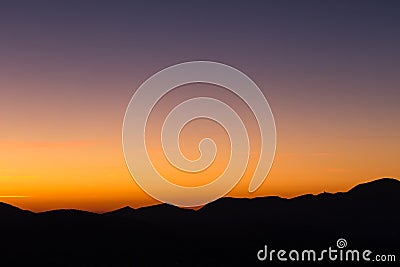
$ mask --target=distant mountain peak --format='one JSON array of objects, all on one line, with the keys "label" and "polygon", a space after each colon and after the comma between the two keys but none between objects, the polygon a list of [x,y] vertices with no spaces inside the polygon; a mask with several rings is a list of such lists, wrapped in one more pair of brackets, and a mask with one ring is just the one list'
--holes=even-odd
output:
[{"label": "distant mountain peak", "polygon": [[31,211],[22,209],[6,203],[0,202],[0,211],[1,215],[11,216],[25,214],[23,215],[33,214],[33,212]]},{"label": "distant mountain peak", "polygon": [[127,216],[137,213],[135,212],[137,211],[133,208],[129,206],[124,206],[124,207],[108,212],[103,213],[103,214],[108,215]]},{"label": "distant mountain peak", "polygon": [[392,178],[388,178],[384,177],[386,178],[382,178],[374,180],[368,182],[362,183],[355,187],[369,184],[380,184],[393,185],[395,184],[400,185],[400,181],[398,179]]},{"label": "distant mountain peak", "polygon": [[117,211],[134,211],[135,209],[129,206],[125,206],[121,208],[116,210]]},{"label": "distant mountain peak", "polygon": [[400,186],[400,181],[394,178],[383,178],[379,179],[363,183],[357,185],[347,192],[353,192],[359,190],[365,190],[368,188],[370,188],[376,191],[379,191],[383,189],[386,190],[392,187],[399,188]]}]

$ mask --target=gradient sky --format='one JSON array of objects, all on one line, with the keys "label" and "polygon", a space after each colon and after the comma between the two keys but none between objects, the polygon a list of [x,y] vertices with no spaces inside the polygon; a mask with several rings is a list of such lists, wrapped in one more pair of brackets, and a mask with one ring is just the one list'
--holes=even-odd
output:
[{"label": "gradient sky", "polygon": [[164,1],[138,4],[127,1],[1,1],[0,9],[0,201],[37,211],[58,208],[77,208],[96,211],[105,211],[127,205],[137,207],[157,203],[141,191],[130,176],[123,157],[121,141],[122,121],[130,98],[143,81],[159,70],[177,63],[194,60],[212,60],[230,65],[249,75],[263,91],[275,116],[278,142],[275,162],[267,179],[261,188],[250,196],[246,191],[250,179],[244,179],[229,195],[248,197],[274,195],[289,197],[307,193],[333,192],[346,190],[359,183],[383,177],[399,177],[400,125],[400,3],[396,1],[253,1],[206,2]]}]

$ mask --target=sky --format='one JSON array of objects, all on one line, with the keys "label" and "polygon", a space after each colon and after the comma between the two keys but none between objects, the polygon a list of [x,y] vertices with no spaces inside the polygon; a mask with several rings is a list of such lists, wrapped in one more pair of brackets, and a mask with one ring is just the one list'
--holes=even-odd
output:
[{"label": "sky", "polygon": [[[398,152],[400,148],[400,15],[400,4],[395,1],[368,1],[361,1],[201,1],[148,1],[141,3],[128,1],[1,1],[0,10],[0,201],[35,211],[63,208],[74,208],[95,211],[105,211],[129,205],[135,208],[158,203],[143,192],[133,180],[126,166],[122,149],[122,125],[126,108],[137,88],[153,74],[171,65],[192,60],[209,60],[227,64],[245,73],[259,86],[267,99],[274,115],[277,133],[276,157],[269,175],[259,190],[251,194],[247,192],[250,176],[245,176],[228,195],[235,197],[251,197],[275,195],[289,197],[310,193],[345,191],[360,183],[384,177],[399,177]],[[224,135],[222,128],[202,122],[204,126],[196,126],[188,131],[188,146],[194,144],[200,134],[196,129],[210,129],[217,139]],[[185,92],[196,94],[200,88],[193,87]],[[197,152],[189,149],[188,154]]]}]

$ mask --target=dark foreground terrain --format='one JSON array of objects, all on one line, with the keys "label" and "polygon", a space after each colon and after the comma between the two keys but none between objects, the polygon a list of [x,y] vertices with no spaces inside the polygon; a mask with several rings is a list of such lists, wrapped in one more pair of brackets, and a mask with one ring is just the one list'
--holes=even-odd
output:
[{"label": "dark foreground terrain", "polygon": [[[256,253],[267,244],[269,250],[295,250],[312,249],[317,251],[330,248],[337,249],[336,241],[340,238],[346,239],[348,245],[344,249],[372,250],[371,258],[378,254],[395,254],[396,262],[380,262],[379,266],[397,266],[400,261],[400,184],[398,180],[385,178],[357,186],[346,193],[307,195],[291,199],[272,197],[249,199],[224,198],[210,204],[197,211],[180,209],[169,205],[161,205],[138,209],[126,207],[109,213],[99,214],[75,210],[60,210],[38,213],[23,210],[0,202],[0,266],[184,266],[280,266],[284,264],[276,259],[259,262]],[[333,261],[325,260],[320,266],[330,265],[334,266],[351,265],[347,262]],[[295,262],[287,261],[285,265],[298,266]],[[373,263],[359,262],[361,267]]]}]

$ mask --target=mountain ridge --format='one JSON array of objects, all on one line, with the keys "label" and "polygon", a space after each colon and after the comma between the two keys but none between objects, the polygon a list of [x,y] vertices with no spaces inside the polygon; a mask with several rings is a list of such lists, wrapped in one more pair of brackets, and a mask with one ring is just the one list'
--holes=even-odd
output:
[{"label": "mountain ridge", "polygon": [[374,181],[358,185],[346,192],[310,194],[288,199],[274,196],[248,199],[234,198],[222,198],[209,204],[198,210],[184,209],[165,204],[135,209],[126,206],[106,213],[98,213],[69,209],[53,210],[39,213],[35,213],[17,208],[7,204],[0,204],[0,266],[6,266],[165,266],[249,266],[266,265],[256,259],[257,252],[267,244],[269,248],[324,249],[330,246],[336,247],[336,241],[340,238],[346,239],[350,248],[370,249],[376,253],[397,253],[400,242],[400,214],[396,212],[400,199],[400,182],[396,179],[380,179]]},{"label": "mountain ridge", "polygon": [[162,209],[179,210],[199,212],[211,205],[215,205],[220,202],[231,201],[235,202],[240,201],[245,202],[252,201],[256,202],[265,200],[274,201],[289,201],[305,199],[309,198],[309,199],[317,197],[333,197],[356,192],[360,190],[368,190],[367,194],[377,195],[373,191],[377,189],[381,189],[388,190],[388,188],[395,190],[400,188],[400,180],[393,178],[385,178],[387,177],[378,179],[358,184],[354,186],[347,191],[333,192],[335,193],[326,192],[315,194],[306,194],[288,198],[273,195],[269,196],[249,198],[229,197],[224,197],[213,202],[207,204],[197,210],[181,208],[171,205],[162,203],[155,205],[137,208],[133,208],[129,206],[125,206],[114,210],[103,212],[98,212],[76,209],[69,209],[65,208],[59,209],[48,210],[40,212],[36,212],[20,208],[4,202],[0,202],[0,217],[5,210],[9,211],[14,210],[14,211],[29,214],[49,214],[62,213],[62,212],[74,214],[74,213],[106,215],[117,215],[122,216],[131,215],[137,212],[155,209]]}]

